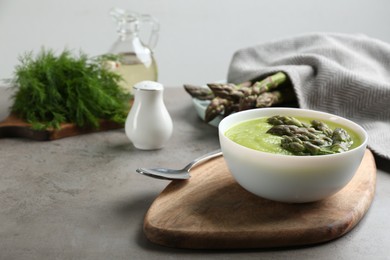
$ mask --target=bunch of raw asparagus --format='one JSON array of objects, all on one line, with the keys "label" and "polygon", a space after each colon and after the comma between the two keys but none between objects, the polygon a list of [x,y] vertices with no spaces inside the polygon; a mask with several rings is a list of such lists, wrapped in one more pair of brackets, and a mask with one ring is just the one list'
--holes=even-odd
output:
[{"label": "bunch of raw asparagus", "polygon": [[331,129],[323,122],[316,120],[312,120],[310,125],[301,122],[294,117],[282,116],[274,116],[267,119],[267,122],[273,125],[267,132],[268,133],[284,137],[283,138],[280,146],[296,155],[322,155],[338,153],[347,151],[352,144],[352,140],[348,133],[344,129],[340,128]]},{"label": "bunch of raw asparagus", "polygon": [[262,80],[254,82],[250,81],[239,84],[225,83],[211,83],[206,85],[210,88],[207,88],[190,85],[184,85],[185,90],[193,97],[202,100],[209,100],[211,101],[206,110],[205,115],[205,121],[209,122],[219,115],[223,115],[224,117],[234,112],[250,109],[274,106],[289,102],[296,101],[296,96],[291,86],[283,83],[287,83],[287,76],[281,72],[276,73],[276,74],[269,76]]}]

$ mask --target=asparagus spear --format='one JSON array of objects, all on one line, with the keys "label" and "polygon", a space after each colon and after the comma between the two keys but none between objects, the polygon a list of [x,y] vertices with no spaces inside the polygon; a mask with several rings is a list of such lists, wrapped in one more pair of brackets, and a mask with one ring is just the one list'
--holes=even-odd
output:
[{"label": "asparagus spear", "polygon": [[333,135],[333,131],[324,123],[318,120],[312,120],[311,123],[314,128],[323,132],[328,136],[331,137]]},{"label": "asparagus spear", "polygon": [[284,88],[276,90],[275,89],[287,80],[287,76],[282,72],[278,72],[260,81],[253,83],[250,80],[237,85],[230,83],[211,83],[207,84],[210,89],[189,85],[184,85],[185,90],[193,97],[202,100],[211,100],[211,101],[206,110],[205,121],[208,122],[212,120],[217,116],[221,114],[226,116],[233,112],[256,108],[268,107],[291,101],[296,100],[295,94],[292,88]]},{"label": "asparagus spear", "polygon": [[343,128],[337,128],[333,131],[323,122],[316,120],[311,121],[312,126],[302,123],[294,117],[282,116],[274,116],[267,119],[267,122],[273,125],[266,133],[282,136],[281,147],[297,155],[321,155],[338,153],[347,151],[352,144],[352,140],[348,133]]},{"label": "asparagus spear", "polygon": [[293,117],[286,116],[282,116],[276,115],[277,116],[269,117],[267,120],[267,122],[273,125],[294,125],[300,127],[304,126],[303,125],[300,121]]},{"label": "asparagus spear", "polygon": [[244,96],[244,92],[240,91],[240,87],[234,84],[222,84],[214,83],[210,83],[206,85],[209,87],[216,97],[218,97],[230,100],[237,101],[242,97]]},{"label": "asparagus spear", "polygon": [[256,107],[257,97],[256,95],[250,95],[242,97],[239,101],[239,107],[238,105],[239,111],[241,111],[251,109]]},{"label": "asparagus spear", "polygon": [[256,107],[258,108],[269,107],[276,104],[281,103],[280,100],[282,99],[282,95],[280,91],[274,91],[272,92],[265,92],[259,95],[256,100]]},{"label": "asparagus spear", "polygon": [[276,88],[287,80],[287,76],[283,72],[279,72],[275,74],[270,76],[261,81],[259,81],[253,84],[252,88],[253,90],[253,94],[255,94],[259,95],[268,91],[272,90]]},{"label": "asparagus spear", "polygon": [[[283,72],[279,72],[266,78],[261,81],[255,82],[252,86],[250,82],[245,82],[239,85],[231,84],[220,84],[214,83],[208,85],[211,90],[214,94],[216,100],[210,103],[206,111],[205,121],[208,122],[218,116],[217,111],[225,111],[224,115],[228,115],[231,111],[240,111],[255,108],[267,107],[271,106],[295,99],[295,95],[292,89],[290,89],[269,92],[279,86],[287,80],[287,76]],[[226,99],[232,102],[223,101],[220,99]]]},{"label": "asparagus spear", "polygon": [[259,95],[263,93],[268,92],[276,88],[281,84],[285,82],[287,78],[285,74],[281,72],[275,74],[268,77],[261,81],[255,82],[252,86],[249,81],[236,85],[231,83],[225,84],[215,83],[211,83],[207,84],[214,94],[214,95],[219,97],[237,101],[241,98],[254,95]]},{"label": "asparagus spear", "polygon": [[215,97],[207,108],[205,114],[205,122],[209,122],[215,118],[217,116],[223,112],[224,112],[225,108],[225,107],[229,107],[231,105],[232,101],[223,98],[217,97]]},{"label": "asparagus spear", "polygon": [[332,154],[335,153],[325,148],[315,144],[309,141],[302,141],[302,140],[286,136],[282,139],[281,145],[282,147],[283,148],[291,152],[296,155],[319,155]]},{"label": "asparagus spear", "polygon": [[341,128],[336,128],[333,132],[332,138],[333,142],[332,147],[331,145],[330,149],[335,152],[340,152],[347,151],[352,144],[352,140],[348,133],[343,129]]},{"label": "asparagus spear", "polygon": [[214,98],[214,93],[209,89],[202,87],[186,84],[185,83],[184,87],[187,93],[191,95],[194,98],[196,98],[200,100],[210,100]]}]

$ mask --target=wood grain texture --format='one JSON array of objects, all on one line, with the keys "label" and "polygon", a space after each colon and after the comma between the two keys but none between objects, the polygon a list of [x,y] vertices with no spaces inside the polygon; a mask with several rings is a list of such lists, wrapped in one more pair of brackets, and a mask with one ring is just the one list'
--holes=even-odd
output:
[{"label": "wood grain texture", "polygon": [[352,229],[362,218],[369,208],[374,197],[376,178],[376,166],[372,153],[367,149],[362,163],[350,183],[344,188],[333,196],[317,202],[298,204],[292,204],[276,202],[258,197],[248,192],[236,183],[228,170],[223,157],[215,159],[197,167],[191,171],[191,178],[186,181],[172,181],[155,200],[146,214],[144,221],[144,233],[151,242],[169,247],[206,249],[239,248],[265,248],[309,245],[328,241],[338,238]]},{"label": "wood grain texture", "polygon": [[10,114],[4,121],[0,122],[0,138],[12,137],[34,139],[32,140],[45,141],[54,140],[73,136],[95,132],[105,131],[114,129],[123,128],[123,124],[119,124],[111,121],[105,120],[100,121],[100,127],[97,129],[89,127],[82,128],[78,127],[74,124],[69,123],[61,124],[61,127],[58,129],[49,129],[40,131],[32,129],[30,124],[19,118]]}]

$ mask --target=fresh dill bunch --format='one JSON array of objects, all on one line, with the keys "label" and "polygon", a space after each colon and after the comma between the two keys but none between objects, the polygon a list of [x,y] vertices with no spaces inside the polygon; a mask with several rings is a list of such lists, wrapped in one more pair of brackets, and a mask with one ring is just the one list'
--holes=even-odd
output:
[{"label": "fresh dill bunch", "polygon": [[117,73],[107,70],[100,59],[89,59],[86,54],[80,53],[78,57],[74,55],[68,50],[64,50],[60,55],[56,56],[53,50],[42,49],[34,58],[32,51],[19,57],[20,64],[16,66],[12,85],[17,89],[13,99],[13,104],[10,111],[30,123],[34,129],[60,128],[61,123],[73,123],[80,127],[91,127],[98,128],[100,120],[104,119],[124,124],[129,108],[129,102],[131,95],[124,92],[118,84],[122,78]]}]

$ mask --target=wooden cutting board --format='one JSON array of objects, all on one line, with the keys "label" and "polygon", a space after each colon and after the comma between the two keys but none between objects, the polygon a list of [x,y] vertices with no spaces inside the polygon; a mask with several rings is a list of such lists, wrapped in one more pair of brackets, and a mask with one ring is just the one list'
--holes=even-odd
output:
[{"label": "wooden cutting board", "polygon": [[10,114],[4,121],[0,122],[0,138],[11,137],[18,137],[25,138],[42,141],[53,140],[73,136],[90,133],[94,132],[105,131],[113,129],[123,128],[123,124],[119,124],[111,121],[105,120],[100,121],[100,127],[97,129],[89,127],[83,128],[78,127],[74,124],[68,123],[60,125],[62,126],[58,129],[49,129],[40,131],[32,129],[30,124],[19,118]]},{"label": "wooden cutting board", "polygon": [[144,221],[144,233],[151,242],[170,247],[207,249],[238,248],[264,248],[308,245],[333,240],[343,235],[352,229],[361,219],[369,208],[374,196],[376,179],[376,166],[372,153],[367,149],[362,163],[350,183],[343,189],[334,195],[321,201],[301,204],[292,204],[276,202],[258,197],[248,192],[239,186],[230,174],[222,156],[197,167],[191,171],[191,178],[186,181],[172,181],[155,200],[146,214]]}]

